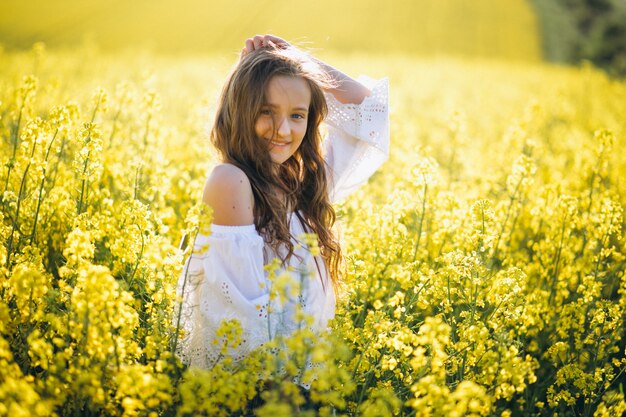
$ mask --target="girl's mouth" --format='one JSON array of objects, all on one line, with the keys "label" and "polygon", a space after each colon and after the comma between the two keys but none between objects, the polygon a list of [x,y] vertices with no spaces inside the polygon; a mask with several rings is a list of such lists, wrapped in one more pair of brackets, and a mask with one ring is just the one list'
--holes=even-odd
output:
[{"label": "girl's mouth", "polygon": [[273,147],[277,147],[281,148],[289,146],[291,142],[282,142],[270,141],[270,143]]}]

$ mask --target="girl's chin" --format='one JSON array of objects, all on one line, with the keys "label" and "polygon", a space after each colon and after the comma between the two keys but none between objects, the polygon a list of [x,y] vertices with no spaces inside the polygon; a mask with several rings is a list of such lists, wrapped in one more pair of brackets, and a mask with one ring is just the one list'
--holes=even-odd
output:
[{"label": "girl's chin", "polygon": [[283,157],[272,156],[272,161],[276,164],[281,165],[289,159],[287,156],[287,158]]},{"label": "girl's chin", "polygon": [[288,149],[280,150],[275,149],[271,149],[270,152],[271,157],[274,162],[282,164],[284,162],[289,159],[292,155],[292,154]]},{"label": "girl's chin", "polygon": [[271,153],[279,154],[283,154],[290,153],[291,149],[291,144],[285,145],[276,145],[270,144],[269,149]]}]

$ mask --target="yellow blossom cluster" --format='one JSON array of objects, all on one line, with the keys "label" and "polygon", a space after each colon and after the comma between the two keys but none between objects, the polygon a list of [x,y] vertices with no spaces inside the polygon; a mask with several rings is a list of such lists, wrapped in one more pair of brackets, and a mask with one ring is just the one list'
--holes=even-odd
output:
[{"label": "yellow blossom cluster", "polygon": [[[176,355],[183,332],[179,327],[180,300],[175,291],[184,260],[191,255],[197,234],[209,234],[210,213],[199,201],[206,173],[214,162],[206,137],[215,94],[228,69],[222,61],[130,55],[111,62],[88,47],[71,52],[47,52],[40,43],[30,52],[0,53],[0,131],[0,416],[374,416],[619,416],[625,414],[626,356],[626,250],[623,246],[625,155],[626,85],[591,68],[557,68],[544,65],[438,59],[335,57],[332,62],[356,75],[367,65],[373,74],[391,78],[391,159],[365,186],[337,207],[338,231],[345,255],[344,280],[338,287],[338,310],[327,335],[310,331],[311,318],[296,307],[297,330],[278,336],[239,361],[228,356],[245,337],[238,319],[225,321],[216,334],[221,357],[211,369],[186,369]],[[297,282],[270,263],[270,315],[299,297],[306,275]],[[317,254],[317,238],[307,234],[301,240]]]}]

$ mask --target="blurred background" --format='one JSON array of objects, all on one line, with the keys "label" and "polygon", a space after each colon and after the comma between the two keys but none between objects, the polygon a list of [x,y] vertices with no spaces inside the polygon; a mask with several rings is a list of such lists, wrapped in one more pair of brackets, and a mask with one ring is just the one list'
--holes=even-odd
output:
[{"label": "blurred background", "polygon": [[239,51],[243,39],[258,33],[273,33],[302,45],[321,50],[348,53],[438,55],[530,61],[544,60],[570,64],[590,61],[613,75],[626,75],[626,0],[393,0],[384,2],[371,0],[322,0],[303,2],[280,0],[234,0],[230,1],[184,0],[1,0],[0,5],[0,43],[5,50],[25,49],[42,40],[49,48],[71,48],[87,44],[108,52],[139,49],[166,54],[220,54]]}]

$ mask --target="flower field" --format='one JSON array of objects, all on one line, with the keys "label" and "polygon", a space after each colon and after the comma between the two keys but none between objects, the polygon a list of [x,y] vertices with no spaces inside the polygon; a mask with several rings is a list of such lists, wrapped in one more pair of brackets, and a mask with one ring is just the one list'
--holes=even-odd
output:
[{"label": "flower field", "polygon": [[[29,52],[0,52],[0,367],[0,416],[468,416],[620,416],[626,413],[626,256],[623,209],[626,205],[626,83],[610,79],[590,66],[571,68],[532,63],[426,58],[351,56],[322,58],[351,74],[391,78],[391,157],[367,185],[337,207],[346,271],[331,335],[324,337],[302,330],[289,339],[277,341],[235,365],[225,359],[211,370],[186,369],[177,358],[176,285],[186,253],[178,248],[183,233],[192,237],[208,223],[197,201],[213,159],[207,137],[216,96],[234,58],[167,58],[147,54],[109,55],[88,47],[69,52],[36,45]],[[241,336],[236,321],[223,325],[223,349]],[[301,389],[293,380],[311,380],[310,390]]]}]

